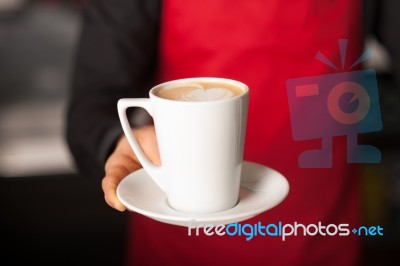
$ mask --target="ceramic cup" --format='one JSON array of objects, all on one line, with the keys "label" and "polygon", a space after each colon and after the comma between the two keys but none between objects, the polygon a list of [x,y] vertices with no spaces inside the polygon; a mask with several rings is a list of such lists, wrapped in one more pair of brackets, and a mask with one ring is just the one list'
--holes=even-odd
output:
[{"label": "ceramic cup", "polygon": [[[190,78],[171,81],[156,86],[149,91],[149,98],[139,98],[121,99],[118,103],[118,112],[124,132],[133,150],[143,167],[159,187],[165,192],[169,205],[177,211],[192,213],[209,213],[223,211],[233,207],[238,203],[247,114],[249,89],[246,84],[233,80],[218,78]],[[127,118],[126,111],[130,107],[142,107],[153,117],[161,162],[160,166],[155,165],[148,160],[134,136]],[[227,87],[239,89],[239,95],[226,98],[212,100],[208,98],[193,100],[173,100],[160,97],[160,91],[176,87],[194,86],[192,84],[213,84],[217,87]],[[205,89],[203,94],[213,91]]]}]

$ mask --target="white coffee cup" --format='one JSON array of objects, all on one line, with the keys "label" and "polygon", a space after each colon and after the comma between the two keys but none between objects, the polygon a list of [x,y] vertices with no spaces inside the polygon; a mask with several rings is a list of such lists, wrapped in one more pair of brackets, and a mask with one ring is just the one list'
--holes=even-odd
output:
[{"label": "white coffee cup", "polygon": [[[208,213],[226,210],[235,206],[238,202],[240,182],[248,104],[248,86],[240,82],[234,80],[218,78],[191,78],[167,82],[154,87],[149,91],[150,98],[121,99],[118,103],[118,112],[124,132],[133,150],[143,167],[161,189],[165,192],[170,206],[179,211],[193,213]],[[161,161],[161,165],[157,166],[150,162],[143,152],[133,134],[125,111],[130,107],[142,107],[153,117]],[[214,100],[210,100],[208,96],[203,100],[198,101],[172,100],[156,96],[163,90],[176,87],[195,86],[192,84],[218,84],[218,87],[233,87],[240,90],[240,95]],[[219,89],[205,90],[210,93]]]}]

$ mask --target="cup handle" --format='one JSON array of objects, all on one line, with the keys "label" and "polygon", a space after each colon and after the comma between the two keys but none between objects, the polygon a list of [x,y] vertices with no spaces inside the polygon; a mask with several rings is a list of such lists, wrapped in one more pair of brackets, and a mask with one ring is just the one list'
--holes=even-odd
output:
[{"label": "cup handle", "polygon": [[144,109],[152,116],[151,104],[150,99],[146,98],[127,98],[118,100],[118,112],[122,127],[126,137],[127,137],[128,141],[139,161],[143,167],[148,173],[155,182],[161,189],[161,190],[165,191],[163,179],[161,173],[161,167],[156,165],[149,161],[137,141],[133,133],[128,120],[126,113],[127,108],[132,107],[139,107]]}]

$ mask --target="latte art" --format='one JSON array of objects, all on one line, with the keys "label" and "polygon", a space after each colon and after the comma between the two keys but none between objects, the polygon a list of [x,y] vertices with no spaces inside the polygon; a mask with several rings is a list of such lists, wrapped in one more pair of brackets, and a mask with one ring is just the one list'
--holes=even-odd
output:
[{"label": "latte art", "polygon": [[210,101],[214,100],[227,99],[233,97],[234,95],[230,90],[223,88],[211,88],[206,90],[204,89],[197,89],[190,91],[187,93],[182,95],[181,99],[179,100],[192,101]]},{"label": "latte art", "polygon": [[181,84],[170,87],[162,88],[154,93],[159,97],[172,100],[183,101],[213,101],[227,99],[240,95],[244,92],[241,88],[232,85],[213,83],[204,83],[200,84],[194,83],[190,83],[186,84]]}]

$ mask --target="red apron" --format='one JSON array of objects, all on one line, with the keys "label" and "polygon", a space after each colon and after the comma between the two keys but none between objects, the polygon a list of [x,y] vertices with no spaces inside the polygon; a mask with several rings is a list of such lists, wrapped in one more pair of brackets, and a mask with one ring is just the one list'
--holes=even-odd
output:
[{"label": "red apron", "polygon": [[[284,1],[277,0],[265,1],[257,0],[243,1],[221,0],[186,1],[166,0],[163,4],[160,49],[160,82],[180,78],[202,76],[224,77],[240,80],[250,86],[249,114],[245,150],[245,159],[275,168],[288,178],[290,185],[289,195],[280,205],[246,222],[253,223],[260,221],[264,224],[275,223],[332,224],[348,223],[351,227],[358,225],[360,219],[358,180],[352,169],[346,162],[346,143],[344,138],[334,138],[333,167],[325,169],[303,169],[298,167],[298,156],[303,151],[321,146],[320,140],[302,141],[292,141],[289,111],[286,89],[286,79],[336,72],[313,58],[319,50],[335,63],[340,64],[338,39],[349,38],[346,60],[354,62],[360,54],[359,27],[360,1],[336,0],[306,0]],[[247,242],[244,237],[214,236],[188,236],[187,228],[163,224],[139,215],[134,215],[131,222],[128,258],[131,263],[162,265],[178,264],[199,265],[223,263],[227,265],[248,264],[293,265],[348,265],[356,263],[359,254],[359,239],[353,236],[302,236],[290,237],[283,241],[278,237],[256,237]]]}]

